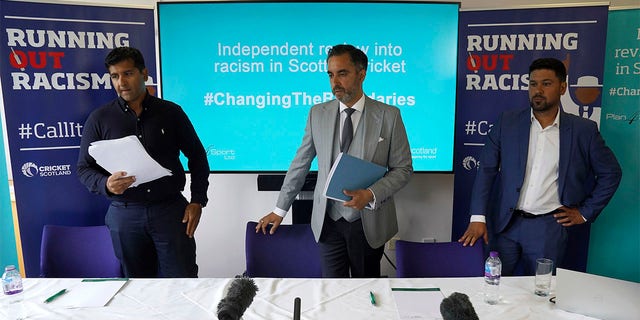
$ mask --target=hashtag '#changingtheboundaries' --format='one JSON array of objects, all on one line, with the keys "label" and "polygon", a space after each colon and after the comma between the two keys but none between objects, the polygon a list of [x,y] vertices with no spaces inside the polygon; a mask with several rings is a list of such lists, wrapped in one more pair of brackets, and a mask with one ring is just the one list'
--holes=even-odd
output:
[{"label": "hashtag '#changingtheboundaries'", "polygon": [[206,106],[210,106],[213,102],[214,98],[213,97],[213,93],[211,92],[209,92],[205,94],[204,99],[204,105]]}]

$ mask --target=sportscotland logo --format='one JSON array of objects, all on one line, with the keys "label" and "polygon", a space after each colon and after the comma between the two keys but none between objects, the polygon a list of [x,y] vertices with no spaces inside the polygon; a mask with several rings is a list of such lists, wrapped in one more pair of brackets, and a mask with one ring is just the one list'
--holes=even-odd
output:
[{"label": "sportscotland logo", "polygon": [[37,175],[38,175],[38,168],[36,164],[32,162],[25,162],[21,168],[23,174],[27,177],[33,177]]}]

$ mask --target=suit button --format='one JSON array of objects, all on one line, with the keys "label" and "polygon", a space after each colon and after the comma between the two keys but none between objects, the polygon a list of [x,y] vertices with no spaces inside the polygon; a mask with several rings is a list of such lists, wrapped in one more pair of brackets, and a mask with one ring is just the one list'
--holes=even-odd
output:
[{"label": "suit button", "polygon": [[514,210],[514,208],[509,208],[509,212],[513,212]]}]

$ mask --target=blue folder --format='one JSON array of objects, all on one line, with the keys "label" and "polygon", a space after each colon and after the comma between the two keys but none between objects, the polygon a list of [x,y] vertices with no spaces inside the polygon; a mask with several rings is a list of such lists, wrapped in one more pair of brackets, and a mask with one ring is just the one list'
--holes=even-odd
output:
[{"label": "blue folder", "polygon": [[329,174],[327,182],[324,189],[324,197],[342,202],[351,200],[351,198],[343,193],[343,190],[349,190],[366,189],[378,180],[383,177],[388,170],[384,167],[376,164],[344,153],[340,153],[334,163]]}]

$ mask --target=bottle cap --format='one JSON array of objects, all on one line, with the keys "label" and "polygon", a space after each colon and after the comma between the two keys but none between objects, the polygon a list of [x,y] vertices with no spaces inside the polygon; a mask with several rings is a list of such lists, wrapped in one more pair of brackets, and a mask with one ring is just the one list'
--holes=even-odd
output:
[{"label": "bottle cap", "polygon": [[15,270],[15,266],[13,265],[8,265],[5,267],[5,271]]},{"label": "bottle cap", "polygon": [[498,257],[499,255],[497,251],[491,251],[490,253],[490,257]]}]

